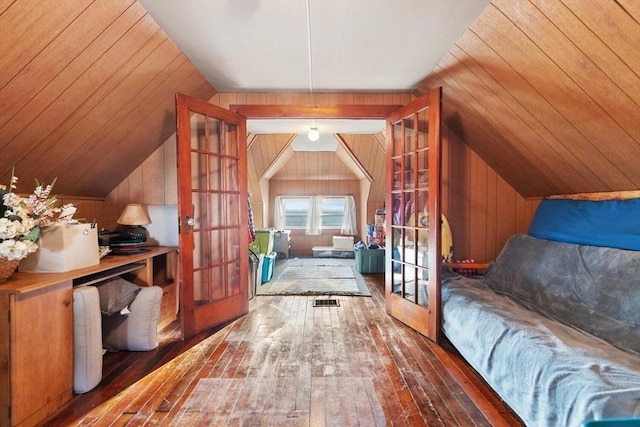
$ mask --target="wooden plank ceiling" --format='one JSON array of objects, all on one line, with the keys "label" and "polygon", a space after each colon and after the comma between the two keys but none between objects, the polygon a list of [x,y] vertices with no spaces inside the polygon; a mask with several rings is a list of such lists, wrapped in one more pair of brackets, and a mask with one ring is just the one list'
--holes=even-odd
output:
[{"label": "wooden plank ceiling", "polygon": [[[633,0],[494,0],[444,57],[434,71],[425,70],[426,79],[417,86],[416,96],[436,86],[444,86],[444,122],[524,197],[569,193],[640,189],[640,2]],[[216,92],[135,0],[69,1],[4,0],[0,2],[0,182],[6,183],[14,165],[24,192],[33,176],[45,181],[58,177],[56,192],[77,196],[105,196],[175,132],[174,93],[182,92],[201,99],[210,99]]]},{"label": "wooden plank ceiling", "polygon": [[494,0],[443,58],[435,70],[420,85],[417,95],[437,86],[443,86],[444,122],[521,194],[525,196],[640,189],[640,3],[634,0],[614,1],[574,0],[551,1],[547,0]]},{"label": "wooden plank ceiling", "polygon": [[7,183],[13,166],[21,179],[18,190],[31,191],[31,179],[35,177],[47,182],[58,176],[55,193],[78,196],[105,196],[169,137],[175,132],[175,93],[180,92],[207,100],[216,92],[213,88],[168,38],[155,22],[135,0],[92,1],[88,0],[50,1],[17,0],[0,2],[0,182]]}]

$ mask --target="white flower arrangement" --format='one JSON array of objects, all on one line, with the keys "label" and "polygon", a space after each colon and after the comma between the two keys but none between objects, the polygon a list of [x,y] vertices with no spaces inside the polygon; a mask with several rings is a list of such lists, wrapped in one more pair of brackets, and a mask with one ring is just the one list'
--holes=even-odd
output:
[{"label": "white flower arrangement", "polygon": [[15,192],[18,179],[13,173],[8,190],[5,185],[0,185],[0,194],[2,201],[0,205],[0,257],[10,260],[21,260],[38,249],[36,242],[39,236],[41,227],[49,226],[69,218],[66,217],[55,216],[61,212],[76,211],[71,203],[60,207],[56,206],[58,202],[57,197],[50,195],[56,180],[47,186],[36,181],[36,187],[33,193],[27,197],[22,197]]}]

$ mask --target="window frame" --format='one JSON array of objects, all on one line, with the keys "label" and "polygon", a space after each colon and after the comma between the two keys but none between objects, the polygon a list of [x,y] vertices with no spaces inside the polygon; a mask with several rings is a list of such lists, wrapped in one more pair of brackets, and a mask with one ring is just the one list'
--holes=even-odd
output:
[{"label": "window frame", "polygon": [[[298,230],[306,230],[309,217],[309,213],[314,197],[321,197],[323,209],[321,213],[323,223],[322,224],[322,230],[341,230],[344,221],[345,209],[347,205],[347,199],[348,195],[301,195],[299,196],[278,196],[282,199],[284,213],[283,222],[283,226],[285,229]],[[302,225],[288,225],[287,202],[297,202],[306,200],[307,206],[304,224]],[[339,224],[331,225],[325,225],[324,220],[329,215],[334,216],[336,215],[335,211],[325,211],[325,201],[336,201],[341,199],[342,203],[342,209]]]}]

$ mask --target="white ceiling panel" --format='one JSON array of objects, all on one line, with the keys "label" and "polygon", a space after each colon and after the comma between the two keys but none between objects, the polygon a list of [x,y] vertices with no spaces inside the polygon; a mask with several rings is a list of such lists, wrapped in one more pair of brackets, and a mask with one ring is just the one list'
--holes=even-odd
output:
[{"label": "white ceiling panel", "polygon": [[312,66],[310,71],[307,29],[307,1],[299,0],[139,0],[167,34],[208,80],[218,92],[287,91],[333,92],[338,91],[410,91],[427,75],[486,6],[490,0],[309,0]]}]

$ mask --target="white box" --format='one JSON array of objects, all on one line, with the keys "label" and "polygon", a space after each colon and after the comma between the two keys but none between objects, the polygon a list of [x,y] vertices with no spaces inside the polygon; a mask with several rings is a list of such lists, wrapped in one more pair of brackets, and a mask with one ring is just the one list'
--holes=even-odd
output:
[{"label": "white box", "polygon": [[333,236],[333,249],[349,250],[353,250],[354,240],[355,239],[351,236]]},{"label": "white box", "polygon": [[96,265],[100,262],[98,245],[97,230],[95,224],[63,224],[43,228],[37,243],[39,248],[35,253],[31,254],[22,260],[19,266],[19,272],[64,272]]}]

